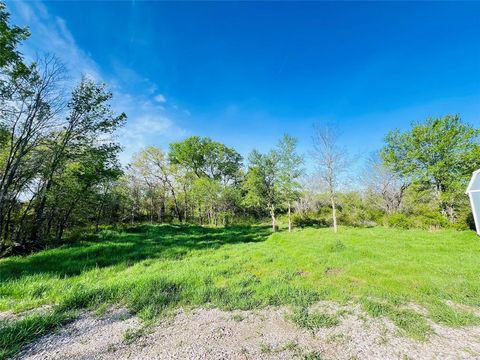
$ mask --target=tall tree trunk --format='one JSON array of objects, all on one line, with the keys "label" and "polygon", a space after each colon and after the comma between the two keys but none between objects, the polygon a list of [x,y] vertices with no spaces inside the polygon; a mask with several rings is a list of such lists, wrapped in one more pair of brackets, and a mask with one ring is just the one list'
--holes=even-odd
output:
[{"label": "tall tree trunk", "polygon": [[270,211],[272,222],[272,231],[275,232],[276,230],[276,225],[275,210],[273,206],[270,207]]},{"label": "tall tree trunk", "polygon": [[166,197],[162,196],[160,206],[159,204],[158,213],[158,221],[159,223],[163,223],[163,214],[165,210],[165,198]]},{"label": "tall tree trunk", "polygon": [[154,200],[152,195],[150,198],[150,224],[153,224],[154,210]]},{"label": "tall tree trunk", "polygon": [[288,231],[291,232],[291,205],[289,201],[288,204]]},{"label": "tall tree trunk", "polygon": [[56,241],[57,243],[61,241],[63,236],[64,231],[68,221],[76,205],[76,201],[74,201],[69,207],[69,208],[66,213],[60,221],[57,228]]},{"label": "tall tree trunk", "polygon": [[[11,215],[13,206],[9,206],[7,214],[6,222],[4,226],[4,238],[6,241],[9,237],[9,232],[11,221]],[[1,238],[1,233],[0,236]]]},{"label": "tall tree trunk", "polygon": [[96,211],[95,222],[95,232],[98,232],[100,223],[100,220],[104,204],[103,198],[102,196],[102,201],[99,207],[97,213]]},{"label": "tall tree trunk", "polygon": [[331,198],[332,212],[332,217],[333,223],[334,233],[337,233],[337,222],[336,209],[336,205],[334,196],[332,194]]},{"label": "tall tree trunk", "polygon": [[173,199],[174,205],[174,209],[178,219],[181,223],[182,221],[183,223],[182,214],[178,205],[178,203],[175,191],[173,187],[173,185],[170,185],[171,192]]}]

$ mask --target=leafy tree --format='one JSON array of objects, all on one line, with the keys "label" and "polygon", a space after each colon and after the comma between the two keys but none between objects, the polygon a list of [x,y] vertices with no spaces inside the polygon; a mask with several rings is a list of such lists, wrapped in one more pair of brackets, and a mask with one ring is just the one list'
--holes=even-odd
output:
[{"label": "leafy tree", "polygon": [[2,1],[0,4],[0,70],[1,74],[18,75],[23,72],[26,68],[23,63],[22,55],[19,53],[18,47],[22,41],[26,40],[30,35],[28,29],[9,25],[9,18],[10,16],[6,9],[6,4]]},{"label": "leafy tree", "polygon": [[207,137],[192,136],[180,142],[170,144],[169,158],[171,163],[183,166],[193,173],[198,177],[206,176],[212,179],[221,181],[224,183],[237,182],[239,177],[242,158],[240,154],[233,149],[214,141]]},{"label": "leafy tree", "polygon": [[[44,140],[44,146],[48,149],[45,154],[47,159],[41,177],[39,191],[35,207],[35,218],[31,233],[31,242],[38,241],[40,228],[45,220],[45,209],[47,196],[55,182],[55,178],[61,175],[65,165],[70,162],[83,157],[85,151],[92,154],[96,152],[104,157],[106,162],[111,153],[113,161],[120,147],[115,143],[98,143],[98,139],[110,134],[123,124],[126,118],[125,114],[116,115],[112,112],[109,102],[113,94],[107,90],[105,84],[98,84],[84,77],[73,91],[71,99],[67,106],[69,113],[65,122],[60,130],[54,133],[52,139]],[[97,165],[97,170],[102,171],[102,166]]]},{"label": "leafy tree", "polygon": [[268,211],[272,220],[272,231],[276,231],[276,211],[282,202],[281,192],[279,188],[280,179],[279,166],[279,157],[277,152],[273,151],[267,154],[262,154],[255,150],[250,155],[249,160],[250,162],[249,167],[243,187],[246,193],[244,200],[244,205],[251,208],[260,208]]},{"label": "leafy tree", "polygon": [[64,68],[54,57],[44,57],[39,64],[32,64],[24,75],[19,77],[10,77],[8,81],[13,91],[9,93],[8,99],[2,98],[0,105],[0,122],[8,134],[7,146],[3,152],[0,172],[0,237],[8,238],[12,208],[16,206],[19,196],[34,179],[41,164],[49,158],[41,155],[45,141],[49,139],[50,131],[58,125],[57,116],[63,107],[62,96],[60,92],[60,84],[63,78]]},{"label": "leafy tree", "polygon": [[480,167],[480,154],[479,131],[461,120],[459,116],[448,115],[440,118],[429,118],[423,123],[413,124],[410,131],[402,132],[395,130],[389,133],[385,139],[386,144],[381,153],[383,160],[398,174],[409,179],[415,183],[434,190],[441,212],[451,221],[455,221],[457,216],[456,209],[459,195],[463,192],[472,172]]},{"label": "leafy tree", "polygon": [[46,218],[46,225],[42,232],[47,239],[50,234],[50,229],[53,224],[55,228],[55,241],[60,241],[67,226],[72,227],[76,224],[87,225],[98,221],[96,208],[104,206],[101,192],[101,188],[105,183],[118,179],[122,172],[116,159],[119,148],[110,146],[87,146],[73,159],[69,160],[64,169],[56,181],[56,186],[52,188],[48,195],[46,212],[52,216]]},{"label": "leafy tree", "polygon": [[218,216],[222,191],[222,187],[219,181],[211,179],[207,177],[201,177],[196,179],[195,179],[192,185],[192,195],[194,202],[197,207],[199,222],[201,224],[206,223],[217,226],[218,222]]},{"label": "leafy tree", "polygon": [[[157,207],[158,218],[161,222],[162,215],[165,211],[167,197],[167,193],[171,195],[175,213],[179,221],[183,221],[183,216],[178,198],[178,194],[180,190],[177,181],[178,173],[176,167],[170,164],[167,157],[160,148],[152,146],[147,146],[134,156],[131,166],[134,173],[140,175],[148,188],[151,197],[150,202],[152,206],[156,199],[160,197],[160,202]],[[152,212],[151,219],[154,216]]]},{"label": "leafy tree", "polygon": [[303,173],[302,165],[303,163],[303,158],[296,153],[297,140],[287,134],[285,134],[278,144],[277,148],[278,160],[278,170],[279,174],[278,178],[279,184],[279,188],[287,205],[288,213],[288,229],[291,233],[291,209],[293,202],[299,198],[300,190],[301,188],[299,180]]}]

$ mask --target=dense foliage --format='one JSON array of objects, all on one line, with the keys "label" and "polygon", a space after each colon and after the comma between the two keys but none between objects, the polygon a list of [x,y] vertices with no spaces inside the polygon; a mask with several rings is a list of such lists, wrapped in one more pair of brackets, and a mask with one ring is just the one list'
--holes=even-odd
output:
[{"label": "dense foliage", "polygon": [[121,147],[108,137],[125,121],[125,114],[115,115],[109,104],[112,95],[103,84],[84,77],[71,91],[65,90],[65,69],[54,56],[46,56],[26,65],[16,47],[28,34],[27,30],[9,26],[5,5],[0,4],[1,51],[0,100],[1,145],[0,150],[0,254],[7,254],[13,251],[28,252],[51,239],[60,241],[66,228],[78,224],[85,224],[98,221],[97,210],[105,196],[105,189],[122,174],[116,156]]}]

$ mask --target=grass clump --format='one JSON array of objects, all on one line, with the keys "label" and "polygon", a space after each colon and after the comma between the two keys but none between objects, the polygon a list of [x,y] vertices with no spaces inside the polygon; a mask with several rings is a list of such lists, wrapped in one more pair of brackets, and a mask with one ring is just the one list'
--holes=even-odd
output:
[{"label": "grass clump", "polygon": [[322,357],[320,352],[318,351],[311,351],[306,353],[305,353],[301,355],[301,359],[304,360],[322,360]]},{"label": "grass clump", "polygon": [[266,344],[262,343],[261,345],[260,343],[260,352],[264,354],[268,354],[273,352],[273,348],[268,344]]},{"label": "grass clump", "polygon": [[443,303],[439,302],[431,307],[429,315],[435,322],[447,325],[448,326],[455,327],[476,325],[480,324],[480,318],[475,315],[471,312],[453,308]]},{"label": "grass clump", "polygon": [[291,316],[291,320],[300,327],[307,329],[311,331],[315,331],[320,328],[331,327],[335,326],[339,324],[339,315],[337,314],[333,315],[324,313],[316,312],[309,312],[308,308],[303,307],[295,310]]},{"label": "grass clump", "polygon": [[123,342],[128,345],[131,344],[141,337],[146,334],[146,328],[142,327],[137,329],[131,328],[126,330],[123,334]]},{"label": "grass clump", "polygon": [[236,322],[240,322],[244,320],[244,316],[243,316],[240,314],[236,313],[232,315],[232,320],[234,320]]},{"label": "grass clump", "polygon": [[399,308],[399,307],[373,300],[367,299],[362,299],[362,307],[368,314],[374,317],[387,317],[394,322],[395,325],[400,329],[403,334],[418,340],[426,340],[427,336],[433,331],[428,324],[424,316],[412,310]]},{"label": "grass clump", "polygon": [[347,247],[346,246],[341,240],[337,239],[334,241],[333,241],[326,245],[325,250],[332,253],[345,251]]},{"label": "grass clump", "polygon": [[298,352],[300,349],[301,351],[300,346],[297,341],[293,340],[289,340],[282,348],[282,350],[287,351]]},{"label": "grass clump", "polygon": [[38,337],[48,332],[59,328],[59,327],[73,319],[75,313],[69,312],[64,312],[52,311],[45,314],[35,314],[29,315],[19,320],[5,320],[0,322],[0,359],[5,359],[10,357],[17,353],[25,345],[26,345]]}]

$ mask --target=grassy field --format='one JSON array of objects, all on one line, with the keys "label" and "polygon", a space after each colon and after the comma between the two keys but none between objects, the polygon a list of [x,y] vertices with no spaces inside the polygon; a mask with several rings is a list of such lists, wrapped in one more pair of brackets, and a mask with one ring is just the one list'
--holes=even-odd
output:
[{"label": "grassy field", "polygon": [[[180,306],[212,306],[224,309],[250,309],[273,305],[289,305],[294,309],[292,320],[300,326],[311,328],[336,325],[341,314],[333,316],[309,311],[309,306],[319,300],[333,300],[343,303],[359,303],[370,316],[385,316],[391,319],[405,335],[424,340],[431,330],[425,318],[451,326],[479,324],[479,320],[471,312],[447,305],[447,301],[473,307],[480,307],[480,239],[472,232],[443,231],[435,232],[378,228],[342,228],[336,236],[330,229],[307,229],[271,234],[267,227],[204,228],[195,226],[153,226],[143,225],[119,231],[107,230],[73,245],[45,251],[26,257],[16,257],[0,260],[0,312],[20,312],[41,307],[43,312],[35,312],[18,320],[0,320],[0,357],[11,355],[36,337],[72,319],[80,309],[90,308],[100,313],[110,304],[124,304],[149,323],[170,309]],[[426,315],[413,310],[412,302],[427,309]]]}]

